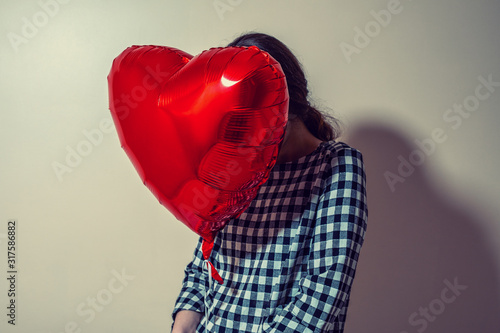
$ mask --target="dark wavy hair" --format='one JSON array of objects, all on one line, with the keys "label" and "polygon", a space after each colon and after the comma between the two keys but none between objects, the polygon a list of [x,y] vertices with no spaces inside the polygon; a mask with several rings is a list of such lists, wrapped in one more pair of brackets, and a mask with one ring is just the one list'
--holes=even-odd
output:
[{"label": "dark wavy hair", "polygon": [[279,62],[286,77],[290,99],[289,104],[289,113],[295,115],[302,120],[307,128],[314,136],[323,141],[328,141],[337,139],[340,134],[340,124],[339,120],[320,111],[310,104],[308,98],[309,92],[304,72],[299,61],[286,45],[279,40],[272,36],[262,33],[251,32],[243,34],[232,41],[226,46],[256,46],[261,50],[270,54],[275,60]]}]

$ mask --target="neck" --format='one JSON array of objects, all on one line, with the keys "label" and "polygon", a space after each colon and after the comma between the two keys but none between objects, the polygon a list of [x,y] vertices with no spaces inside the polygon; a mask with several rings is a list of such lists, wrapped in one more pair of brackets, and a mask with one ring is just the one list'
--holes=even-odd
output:
[{"label": "neck", "polygon": [[298,119],[288,122],[285,135],[277,159],[277,163],[282,163],[294,161],[313,152],[322,141],[317,138],[310,132],[302,121]]}]

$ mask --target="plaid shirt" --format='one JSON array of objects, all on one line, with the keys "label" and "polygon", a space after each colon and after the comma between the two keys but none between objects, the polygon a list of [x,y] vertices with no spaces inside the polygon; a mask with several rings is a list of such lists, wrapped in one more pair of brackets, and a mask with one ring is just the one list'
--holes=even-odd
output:
[{"label": "plaid shirt", "polygon": [[[322,142],[314,152],[295,161],[275,165],[267,182],[262,185],[257,196],[239,218],[231,220],[217,235],[210,260],[224,279],[224,285],[214,283],[208,298],[209,314],[208,331],[216,332],[343,332],[353,279],[366,228],[367,212],[364,168],[361,153],[342,142]],[[206,269],[204,271],[200,240],[195,250],[193,261],[187,265],[181,291],[174,308],[173,317],[181,310],[205,311],[204,292],[208,286]],[[205,315],[198,327],[198,332],[203,332],[206,321]]]}]

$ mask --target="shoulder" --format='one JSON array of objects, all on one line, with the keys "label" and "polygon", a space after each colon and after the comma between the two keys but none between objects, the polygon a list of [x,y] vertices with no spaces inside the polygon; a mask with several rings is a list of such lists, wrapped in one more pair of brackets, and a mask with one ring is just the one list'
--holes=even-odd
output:
[{"label": "shoulder", "polygon": [[355,148],[351,147],[347,144],[343,142],[330,141],[330,142],[323,142],[324,163],[328,163],[333,169],[338,169],[337,172],[343,172],[364,173],[364,168],[363,157],[361,152]]},{"label": "shoulder", "polygon": [[356,149],[343,142],[330,141],[322,143],[322,160],[323,170],[321,190],[323,194],[333,191],[357,190],[364,193],[366,185],[366,177],[362,153]]},{"label": "shoulder", "polygon": [[360,151],[342,142],[329,142],[324,145],[325,153],[325,163],[329,163],[329,170],[326,174],[327,176],[323,185],[322,197],[324,201],[322,207],[329,206],[347,205],[357,208],[356,212],[362,217],[363,221],[366,220],[367,215],[366,180],[365,170],[363,162],[363,157]]}]

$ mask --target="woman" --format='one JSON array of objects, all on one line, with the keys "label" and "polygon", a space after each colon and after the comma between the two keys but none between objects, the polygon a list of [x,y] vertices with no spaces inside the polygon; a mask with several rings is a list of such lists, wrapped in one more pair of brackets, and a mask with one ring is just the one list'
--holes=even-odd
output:
[{"label": "woman", "polygon": [[298,60],[285,45],[275,38],[265,34],[251,33],[237,38],[227,46],[255,46],[267,52],[279,62],[285,74],[290,95],[289,118],[284,138],[280,148],[277,163],[272,170],[269,178],[245,212],[238,218],[231,221],[218,233],[210,259],[225,281],[224,285],[214,284],[209,297],[209,319],[205,315],[204,291],[208,274],[204,270],[200,239],[192,262],[186,267],[183,285],[173,312],[173,332],[194,332],[206,328],[211,332],[343,332],[351,288],[358,258],[365,234],[367,213],[364,170],[361,153],[343,143],[333,141],[337,136],[336,128],[327,122],[325,116],[309,104],[307,82]]}]

